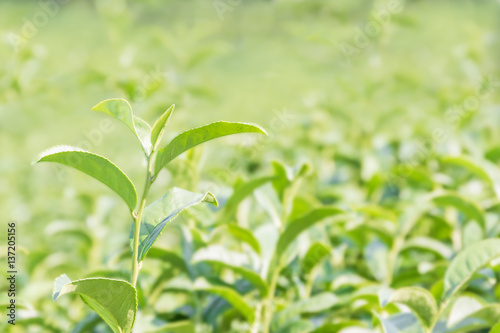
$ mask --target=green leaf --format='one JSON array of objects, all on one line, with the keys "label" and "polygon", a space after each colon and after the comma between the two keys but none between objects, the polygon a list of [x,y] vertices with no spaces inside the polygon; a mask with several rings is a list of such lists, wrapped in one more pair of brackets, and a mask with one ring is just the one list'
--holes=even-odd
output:
[{"label": "green leaf", "polygon": [[498,198],[500,198],[500,171],[496,165],[487,160],[477,159],[472,160],[471,158],[464,156],[450,156],[442,159],[443,163],[451,164],[463,167],[470,171],[489,183],[492,187]]},{"label": "green leaf", "polygon": [[386,318],[384,318],[378,314],[376,314],[381,324],[384,333],[425,333],[419,322],[417,318],[411,313],[397,313],[399,314],[392,315]]},{"label": "green leaf", "polygon": [[473,202],[462,197],[456,194],[451,193],[447,193],[438,195],[433,198],[434,203],[441,206],[451,206],[462,212],[470,219],[474,220],[480,224],[483,229],[484,229],[486,222],[485,223],[484,213],[480,207]]},{"label": "green leaf", "polygon": [[139,140],[146,154],[149,155],[151,148],[151,142],[150,138],[151,134],[151,127],[143,120],[133,115],[132,108],[130,104],[125,99],[115,98],[113,99],[104,100],[92,108],[93,111],[99,111],[113,116],[123,122],[136,136]]},{"label": "green leaf", "polygon": [[500,256],[500,239],[496,238],[479,241],[471,245],[460,252],[453,260],[450,264],[445,274],[443,292],[443,297],[449,298],[464,286],[480,268],[486,265],[493,259]]},{"label": "green leaf", "polygon": [[344,211],[340,209],[333,207],[326,207],[313,210],[305,215],[297,219],[290,222],[286,227],[286,228],[279,238],[276,248],[275,253],[279,256],[281,256],[292,242],[305,230],[315,224],[328,217],[330,217],[344,213]]},{"label": "green leaf", "polygon": [[97,313],[110,327],[114,333],[130,333],[132,330],[137,309],[137,296],[136,289],[126,281],[106,279],[104,278],[92,278],[74,281],[70,281],[65,274],[56,279],[54,290],[53,299],[56,300],[61,296],[70,293],[76,293],[80,295],[83,301]]},{"label": "green leaf", "polygon": [[42,153],[38,159],[33,163],[46,162],[55,162],[72,167],[85,173],[100,181],[118,194],[127,204],[131,211],[135,209],[137,198],[135,187],[130,180],[117,166],[107,159],[101,156],[72,147],[66,146],[57,146]]},{"label": "green leaf", "polygon": [[490,333],[500,333],[500,322],[498,322],[495,326],[494,325],[490,331]]},{"label": "green leaf", "polygon": [[169,263],[173,266],[189,274],[189,270],[184,260],[181,256],[174,252],[166,249],[158,248],[151,248],[148,252],[148,257],[152,259],[156,259],[164,261]]},{"label": "green leaf", "polygon": [[224,222],[230,219],[236,211],[240,203],[255,190],[261,186],[274,179],[274,177],[265,176],[267,177],[262,177],[253,179],[249,181],[236,186],[233,193],[229,198],[225,204],[222,211],[220,220]]},{"label": "green leaf", "polygon": [[214,258],[207,258],[199,257],[195,254],[194,258],[192,262],[195,263],[204,262],[209,264],[220,270],[224,268],[231,270],[245,279],[258,289],[261,295],[263,296],[267,295],[268,290],[268,286],[266,282],[261,278],[259,274],[247,268],[243,267],[239,265],[233,264],[225,260],[218,260]]},{"label": "green leaf", "polygon": [[304,274],[308,274],[317,266],[321,263],[323,259],[324,259],[330,255],[331,251],[330,247],[320,242],[315,242],[317,243],[312,244],[308,250],[302,261],[301,265],[302,271],[303,269]]},{"label": "green leaf", "polygon": [[151,151],[152,146],[150,140],[151,132],[151,128],[149,124],[145,121],[138,117],[134,116],[134,122],[135,126],[136,134],[141,144],[146,155],[149,155]]},{"label": "green leaf", "polygon": [[383,242],[378,239],[374,239],[374,240],[367,244],[364,249],[363,253],[365,260],[367,266],[370,272],[376,280],[381,281],[387,278],[388,274],[390,274],[389,269],[389,253],[390,251],[386,243]]},{"label": "green leaf", "polygon": [[191,321],[176,321],[167,324],[156,329],[146,331],[146,333],[194,333],[195,331],[195,324]]},{"label": "green leaf", "polygon": [[[218,206],[217,202],[214,196],[210,193],[200,194],[191,192],[177,188],[172,188],[162,197],[145,208],[142,217],[140,230],[138,258],[139,262],[143,260],[148,251],[161,233],[166,224],[172,220],[183,210],[187,208],[203,202],[208,202]],[[131,248],[133,247],[134,225],[132,225],[129,239]]]},{"label": "green leaf", "polygon": [[191,129],[177,136],[165,147],[158,151],[155,164],[155,174],[159,173],[161,169],[176,157],[195,146],[210,140],[228,135],[249,132],[268,134],[260,126],[252,124],[227,122],[221,121]]},{"label": "green leaf", "polygon": [[424,327],[429,328],[435,319],[438,311],[436,302],[432,294],[428,291],[419,287],[405,287],[397,290],[390,296],[390,302],[400,303],[411,309],[416,316],[421,322]]},{"label": "green leaf", "polygon": [[[327,323],[319,327],[311,332],[309,333],[326,333],[339,332],[343,332],[342,329],[345,328],[350,327],[354,327],[358,325],[362,325],[362,323],[361,322],[353,321],[341,321],[343,322],[335,323]],[[368,331],[363,330],[359,329],[360,333],[363,333]]]},{"label": "green leaf", "polygon": [[261,252],[260,244],[251,231],[247,229],[234,224],[230,224],[222,227],[228,228],[227,229],[230,234],[231,234],[240,241],[245,243],[249,245],[258,254],[262,253]]},{"label": "green leaf", "polygon": [[167,124],[174,110],[175,106],[173,103],[157,120],[153,126],[150,139],[152,145],[155,149],[155,151],[158,144],[161,140],[165,130]]},{"label": "green leaf", "polygon": [[215,294],[219,295],[227,301],[239,312],[250,322],[252,322],[254,317],[254,308],[245,301],[242,296],[232,289],[227,287],[221,286],[217,286],[209,284],[205,278],[198,278],[194,284],[194,289],[198,291],[204,291]]},{"label": "green leaf", "polygon": [[364,206],[360,206],[353,208],[357,211],[366,215],[376,218],[388,220],[392,222],[397,222],[398,219],[396,214],[393,211],[380,206],[374,205],[362,205]]},{"label": "green leaf", "polygon": [[313,296],[305,300],[298,301],[293,303],[288,306],[283,310],[276,313],[273,318],[272,323],[273,331],[276,330],[285,324],[290,321],[295,317],[303,313],[317,313],[325,311],[339,303],[339,300],[333,293],[325,292],[320,294]]},{"label": "green leaf", "polygon": [[422,236],[418,236],[405,241],[405,242],[401,250],[417,249],[429,251],[434,253],[438,255],[444,259],[450,259],[453,254],[453,249],[447,245],[433,238]]},{"label": "green leaf", "polygon": [[[447,323],[447,327],[454,328],[458,328],[463,332],[465,327],[469,328],[466,332],[470,332],[493,326],[500,317],[500,304],[497,303],[482,305],[482,301],[469,297],[460,297],[453,305]],[[462,304],[456,304],[460,302]]]}]

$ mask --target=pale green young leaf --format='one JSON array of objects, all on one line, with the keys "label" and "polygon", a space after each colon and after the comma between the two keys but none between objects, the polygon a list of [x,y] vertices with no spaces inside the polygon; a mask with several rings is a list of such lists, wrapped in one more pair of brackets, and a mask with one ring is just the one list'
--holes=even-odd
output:
[{"label": "pale green young leaf", "polygon": [[194,284],[194,289],[198,291],[203,291],[219,295],[227,301],[250,322],[252,322],[254,317],[254,308],[237,292],[235,290],[228,287],[212,285],[204,278],[198,278]]},{"label": "pale green young leaf", "polygon": [[158,174],[165,165],[184,152],[200,144],[213,139],[229,135],[241,133],[251,133],[249,132],[259,133],[267,135],[266,131],[258,125],[243,123],[227,122],[223,121],[219,121],[206,125],[191,129],[178,135],[165,147],[158,151],[155,164],[155,174]]},{"label": "pale green young leaf", "polygon": [[174,110],[175,106],[173,103],[156,121],[152,128],[150,140],[153,147],[156,147],[161,140],[169,120]]},{"label": "pale green young leaf", "polygon": [[105,100],[92,107],[92,110],[102,112],[112,116],[120,120],[134,133],[141,143],[145,153],[149,155],[151,147],[151,142],[150,138],[151,132],[151,127],[143,120],[133,115],[132,107],[125,99],[117,98]]},{"label": "pale green young leaf", "polygon": [[301,267],[304,273],[308,274],[316,267],[326,258],[330,255],[331,251],[330,247],[321,242],[314,242],[310,247],[302,260]]},{"label": "pale green young leaf", "polygon": [[440,241],[436,240],[436,239],[424,236],[418,236],[405,241],[402,250],[416,249],[428,251],[438,255],[444,259],[450,259],[453,254],[453,249],[449,246]]},{"label": "pale green young leaf", "polygon": [[166,249],[159,248],[151,248],[148,252],[148,258],[157,259],[169,263],[174,267],[184,272],[189,273],[189,270],[183,258],[178,254],[170,250]]},{"label": "pale green young leaf", "polygon": [[484,302],[479,299],[475,299],[471,297],[460,297],[453,305],[447,321],[447,327],[453,328],[457,328],[464,332],[465,331],[470,332],[490,327],[496,324],[500,316],[500,304],[496,303],[482,304]]},{"label": "pale green young leaf", "polygon": [[55,162],[72,167],[85,173],[100,181],[118,194],[125,202],[132,212],[134,210],[137,202],[137,196],[135,188],[130,180],[117,166],[107,159],[101,156],[72,147],[66,146],[58,146],[50,149],[41,154],[39,158],[33,163],[46,162]]},{"label": "pale green young leaf", "polygon": [[150,154],[152,146],[150,140],[151,132],[151,128],[149,124],[145,121],[138,117],[134,116],[134,125],[135,123],[136,134],[143,148],[144,152],[148,155]]},{"label": "pale green young leaf", "polygon": [[221,221],[226,221],[232,217],[236,211],[239,205],[245,198],[253,193],[253,191],[274,179],[274,177],[265,176],[265,177],[256,178],[244,183],[240,184],[236,186],[232,194],[226,202],[221,212]]},{"label": "pale green young leaf", "polygon": [[448,267],[444,278],[443,297],[445,298],[449,298],[463,287],[479,269],[489,263],[491,260],[500,256],[500,238],[495,238],[493,239],[486,239],[473,244],[461,251],[452,261]]},{"label": "pale green young leaf", "polygon": [[494,325],[490,331],[490,333],[500,333],[500,322],[498,322],[498,323]]},{"label": "pale green young leaf", "polygon": [[325,207],[321,208],[315,209],[303,216],[297,219],[290,222],[286,227],[284,231],[280,236],[277,244],[275,252],[277,256],[281,256],[292,242],[299,236],[299,234],[313,225],[328,217],[330,217],[344,213],[344,211],[338,208],[334,207]]},{"label": "pale green young leaf", "polygon": [[114,333],[130,333],[132,330],[137,309],[137,293],[135,288],[126,281],[101,278],[92,278],[74,281],[70,281],[65,274],[56,279],[54,290],[53,299],[56,300],[63,295],[70,293],[74,293],[79,294],[84,302],[90,307],[107,323]]},{"label": "pale green young leaf", "polygon": [[146,333],[191,333],[195,332],[195,323],[191,321],[177,321],[170,323],[169,323],[158,328],[157,329],[147,330]]},{"label": "pale green young leaf", "polygon": [[237,260],[226,260],[230,258],[219,258],[219,259],[214,256],[199,256],[197,251],[193,258],[192,263],[198,263],[203,262],[209,264],[213,267],[218,270],[223,269],[228,269],[239,275],[250,283],[259,290],[261,295],[263,296],[267,295],[268,290],[268,286],[266,282],[262,279],[260,275],[253,271],[237,263]]},{"label": "pale green young leaf", "polygon": [[438,311],[436,302],[432,294],[428,291],[419,287],[405,287],[397,290],[390,296],[390,302],[400,303],[410,308],[415,315],[420,321],[424,327],[429,328],[435,319]]},{"label": "pale green young leaf", "polygon": [[490,184],[496,195],[500,198],[500,169],[493,163],[487,160],[479,159],[473,159],[469,157],[463,156],[450,156],[442,158],[442,162],[449,164],[460,166],[466,169],[475,174]]},{"label": "pale green young leaf", "polygon": [[324,292],[313,296],[307,299],[298,301],[293,303],[289,305],[284,309],[280,311],[275,314],[272,321],[272,325],[273,331],[277,330],[288,322],[295,317],[301,314],[305,313],[310,314],[315,313],[319,313],[327,310],[339,303],[339,298],[332,293]]},{"label": "pale green young leaf", "polygon": [[341,321],[337,323],[326,323],[312,331],[309,333],[319,333],[346,332],[341,329],[348,328],[359,328],[359,333],[363,333],[370,332],[372,331],[367,329],[365,330],[358,326],[360,326],[364,324],[362,322],[351,320],[353,321],[349,321],[345,320],[347,321]]},{"label": "pale green young leaf", "polygon": [[425,332],[423,328],[417,318],[411,313],[400,313],[392,315],[386,318],[376,313],[375,314],[379,320],[382,327],[384,333],[423,333]]},{"label": "pale green young leaf", "polygon": [[479,206],[473,202],[458,195],[453,193],[446,193],[444,194],[440,194],[434,197],[433,198],[434,203],[440,206],[451,206],[455,208],[463,213],[470,219],[474,220],[480,224],[483,229],[486,223],[483,210]]},{"label": "pale green young leaf", "polygon": [[245,243],[249,245],[256,253],[260,254],[261,252],[260,244],[251,231],[247,229],[234,224],[230,224],[225,226],[222,228],[227,228],[227,231],[240,241]]},{"label": "pale green young leaf", "polygon": [[363,254],[365,259],[366,264],[370,272],[376,280],[381,281],[385,280],[391,272],[389,268],[389,260],[390,250],[386,243],[378,239],[374,239],[374,240],[367,244],[363,250]]},{"label": "pale green young leaf", "polygon": [[[208,192],[204,194],[195,193],[177,188],[172,188],[162,197],[145,208],[142,217],[140,230],[139,243],[138,260],[142,261],[153,244],[161,233],[166,224],[171,221],[183,210],[194,205],[204,202],[208,202],[217,206],[217,202],[214,196]],[[132,225],[129,238],[131,249],[133,245],[134,229],[134,225]]]}]

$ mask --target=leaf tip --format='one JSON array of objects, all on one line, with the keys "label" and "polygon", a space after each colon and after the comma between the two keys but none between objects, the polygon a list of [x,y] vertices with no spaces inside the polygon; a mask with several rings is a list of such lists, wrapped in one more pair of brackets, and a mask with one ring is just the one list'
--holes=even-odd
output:
[{"label": "leaf tip", "polygon": [[207,192],[204,197],[203,200],[204,201],[210,203],[216,207],[220,206],[219,205],[218,202],[216,198],[211,192]]},{"label": "leaf tip", "polygon": [[50,155],[63,152],[76,151],[86,152],[86,151],[80,148],[72,146],[66,145],[59,145],[47,149],[40,153],[31,164],[33,165],[37,163],[42,162],[44,158]]},{"label": "leaf tip", "polygon": [[131,109],[130,103],[126,100],[122,98],[111,98],[102,101],[95,105],[91,110],[94,111],[101,111],[105,112],[102,107],[107,103],[112,101],[116,101],[125,102]]},{"label": "leaf tip", "polygon": [[56,301],[60,294],[63,287],[67,284],[72,282],[66,274],[62,274],[62,275],[55,279],[54,284],[53,294],[52,297],[53,301]]}]

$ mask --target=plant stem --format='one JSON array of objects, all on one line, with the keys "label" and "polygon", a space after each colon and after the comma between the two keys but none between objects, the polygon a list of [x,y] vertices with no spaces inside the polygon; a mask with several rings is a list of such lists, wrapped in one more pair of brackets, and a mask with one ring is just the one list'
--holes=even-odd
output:
[{"label": "plant stem", "polygon": [[148,193],[153,181],[151,167],[152,169],[152,153],[147,159],[147,172],[145,184],[142,196],[138,210],[134,217],[134,227],[133,250],[133,265],[132,269],[133,273],[131,282],[134,287],[136,286],[140,268],[140,264],[141,264],[138,260],[139,241],[141,222],[142,217],[145,206]]},{"label": "plant stem", "polygon": [[406,236],[405,234],[398,234],[394,240],[393,245],[390,251],[389,250],[388,261],[388,270],[387,275],[385,279],[385,283],[388,287],[392,284],[392,280],[396,269],[396,262],[399,254],[404,244],[404,243]]},{"label": "plant stem", "polygon": [[428,329],[428,332],[431,333],[433,332],[435,326],[438,322],[441,316],[447,308],[450,303],[450,300],[448,299],[446,300],[440,304],[438,312],[433,320],[431,325]]},{"label": "plant stem", "polygon": [[273,311],[272,306],[274,300],[274,296],[281,268],[282,267],[278,264],[275,268],[271,276],[270,285],[267,296],[263,303],[263,333],[269,333],[270,329],[270,326],[272,318]]}]

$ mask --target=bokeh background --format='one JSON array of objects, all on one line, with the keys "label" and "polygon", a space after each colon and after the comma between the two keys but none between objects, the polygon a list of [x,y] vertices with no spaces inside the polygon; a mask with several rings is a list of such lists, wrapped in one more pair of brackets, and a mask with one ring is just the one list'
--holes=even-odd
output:
[{"label": "bokeh background", "polygon": [[[418,163],[427,166],[403,180],[427,184],[436,180],[427,161],[437,154],[462,154],[498,158],[500,113],[499,102],[500,77],[499,62],[500,5],[498,1],[457,1],[265,0],[222,1],[196,0],[16,1],[1,0],[0,5],[0,206],[2,220],[18,222],[20,304],[24,306],[21,319],[32,328],[16,328],[13,332],[65,331],[88,313],[84,306],[65,308],[71,301],[51,302],[50,295],[54,278],[65,272],[75,279],[103,270],[128,269],[128,260],[116,261],[126,247],[130,221],[123,203],[105,187],[75,171],[49,164],[31,165],[41,151],[59,144],[81,146],[110,158],[138,184],[142,184],[144,162],[140,147],[127,128],[90,109],[101,100],[116,97],[127,98],[137,115],[151,123],[173,103],[177,106],[166,136],[171,138],[186,129],[216,120],[256,122],[271,134],[266,138],[243,135],[215,141],[169,165],[150,194],[156,198],[174,185],[194,191],[211,190],[223,203],[235,182],[271,172],[273,159],[293,166],[306,161],[312,164],[315,173],[306,188],[322,202],[348,205],[391,198],[387,191],[378,187],[393,174],[394,166],[413,155],[423,145],[430,149]],[[179,235],[175,228],[166,231],[159,242],[177,246]]]}]

